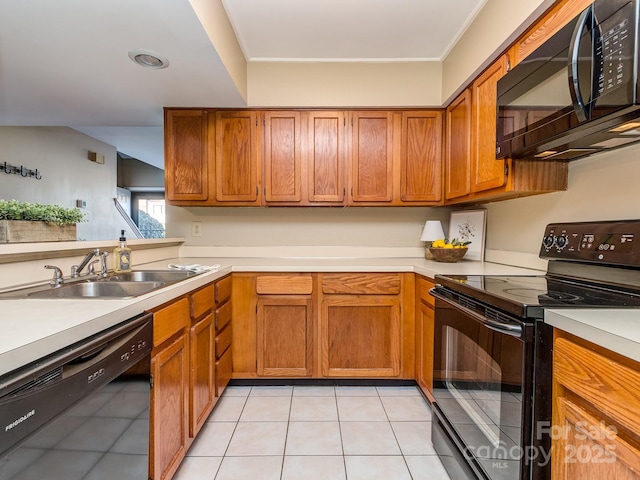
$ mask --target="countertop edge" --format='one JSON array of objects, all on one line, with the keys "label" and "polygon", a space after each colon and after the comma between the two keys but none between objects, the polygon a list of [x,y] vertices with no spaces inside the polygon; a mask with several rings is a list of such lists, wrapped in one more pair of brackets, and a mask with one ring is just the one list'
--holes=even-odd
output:
[{"label": "countertop edge", "polygon": [[[640,309],[626,308],[624,309],[588,309],[546,310],[544,320],[547,324],[631,359],[640,362],[640,328],[636,328],[640,323]],[[603,322],[603,316],[612,316]]]}]

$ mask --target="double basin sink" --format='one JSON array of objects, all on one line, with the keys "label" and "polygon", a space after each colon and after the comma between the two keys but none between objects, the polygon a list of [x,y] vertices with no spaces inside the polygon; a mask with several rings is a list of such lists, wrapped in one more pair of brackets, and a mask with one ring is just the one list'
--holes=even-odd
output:
[{"label": "double basin sink", "polygon": [[95,277],[80,280],[74,279],[58,285],[46,284],[0,292],[0,299],[76,299],[85,298],[108,299],[126,299],[136,297],[167,286],[197,275],[197,273],[189,271],[167,270],[141,270],[115,274],[104,277]]}]

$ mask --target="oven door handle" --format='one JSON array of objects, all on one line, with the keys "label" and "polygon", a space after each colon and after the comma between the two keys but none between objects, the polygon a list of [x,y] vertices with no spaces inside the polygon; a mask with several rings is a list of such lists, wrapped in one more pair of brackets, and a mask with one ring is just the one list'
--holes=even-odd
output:
[{"label": "oven door handle", "polygon": [[474,319],[481,323],[488,328],[499,333],[508,335],[519,338],[523,338],[523,331],[522,326],[491,319],[472,310],[456,303],[450,299],[437,292],[435,289],[431,289],[430,294],[436,298],[444,302],[453,308]]}]

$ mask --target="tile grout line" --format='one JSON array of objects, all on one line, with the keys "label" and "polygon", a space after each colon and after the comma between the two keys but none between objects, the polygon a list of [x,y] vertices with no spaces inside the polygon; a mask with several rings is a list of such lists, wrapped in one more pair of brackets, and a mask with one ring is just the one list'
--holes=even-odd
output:
[{"label": "tile grout line", "polygon": [[249,397],[253,387],[251,387],[244,399],[243,407],[242,408],[235,423],[234,427],[224,452],[223,453],[222,458],[213,478],[215,480],[222,469],[222,465],[227,455],[228,450],[234,435],[237,429],[240,419],[245,408]]},{"label": "tile grout line", "polygon": [[280,480],[282,480],[284,471],[284,466],[286,455],[286,451],[288,438],[289,430],[291,419],[291,415],[293,399],[294,386],[292,386],[291,394],[290,399],[289,406],[289,410],[287,422],[287,426],[285,434],[282,459],[281,463]]}]

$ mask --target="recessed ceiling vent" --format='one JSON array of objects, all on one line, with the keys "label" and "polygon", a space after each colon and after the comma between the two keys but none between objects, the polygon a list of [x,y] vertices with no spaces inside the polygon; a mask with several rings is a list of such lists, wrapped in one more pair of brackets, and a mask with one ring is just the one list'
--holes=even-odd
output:
[{"label": "recessed ceiling vent", "polygon": [[128,52],[128,55],[131,60],[137,64],[145,68],[158,69],[168,68],[169,64],[169,61],[158,53],[151,50],[141,49],[135,49]]}]

